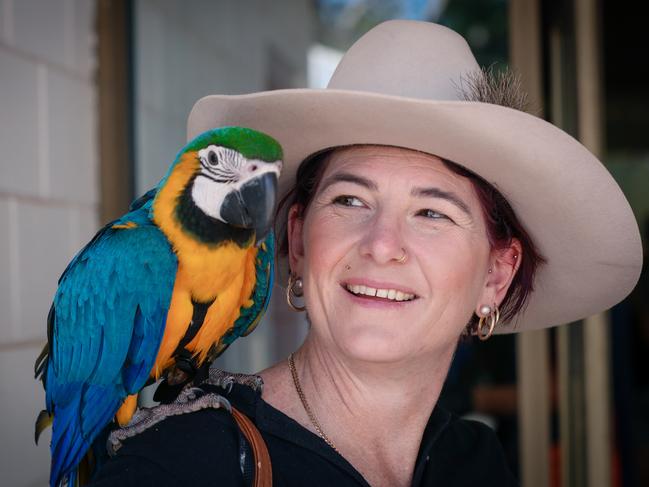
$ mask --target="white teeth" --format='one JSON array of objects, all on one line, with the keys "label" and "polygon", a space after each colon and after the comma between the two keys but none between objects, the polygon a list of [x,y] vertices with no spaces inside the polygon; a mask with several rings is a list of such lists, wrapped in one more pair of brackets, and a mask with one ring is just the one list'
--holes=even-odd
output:
[{"label": "white teeth", "polygon": [[354,294],[359,295],[375,296],[381,298],[399,301],[406,301],[414,299],[415,295],[397,290],[393,289],[378,289],[363,285],[351,285],[347,284],[347,289]]}]

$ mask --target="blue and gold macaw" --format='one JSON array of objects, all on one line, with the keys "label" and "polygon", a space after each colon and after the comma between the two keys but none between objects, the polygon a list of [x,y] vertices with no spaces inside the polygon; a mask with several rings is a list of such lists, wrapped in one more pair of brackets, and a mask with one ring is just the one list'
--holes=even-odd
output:
[{"label": "blue and gold macaw", "polygon": [[78,465],[104,430],[115,420],[121,425],[129,422],[135,410],[138,392],[146,385],[162,377],[169,387],[185,385],[200,371],[206,371],[211,361],[238,337],[252,332],[267,307],[272,286],[274,241],[271,229],[276,203],[277,185],[282,163],[282,148],[272,137],[241,127],[227,127],[207,131],[186,144],[159,185],[134,202],[127,214],[105,226],[71,261],[60,280],[48,318],[48,342],[34,369],[46,388],[46,406],[36,423],[36,440],[43,428],[52,423],[50,485],[56,487],[67,479],[69,485],[75,485]]}]

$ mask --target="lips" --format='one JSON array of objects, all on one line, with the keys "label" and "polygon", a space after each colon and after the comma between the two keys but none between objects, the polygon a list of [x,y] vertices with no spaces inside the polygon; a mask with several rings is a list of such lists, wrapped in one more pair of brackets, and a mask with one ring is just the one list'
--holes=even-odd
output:
[{"label": "lips", "polygon": [[415,291],[399,283],[362,277],[351,277],[340,283],[340,286],[351,295],[361,299],[359,302],[373,303],[378,304],[383,303],[387,304],[392,303],[396,305],[413,301],[419,298]]},{"label": "lips", "polygon": [[416,295],[403,290],[390,287],[373,287],[368,285],[347,283],[348,284],[344,284],[345,289],[356,296],[366,296],[375,298],[384,299],[387,301],[396,301],[401,302],[406,301],[410,301],[416,298]]}]

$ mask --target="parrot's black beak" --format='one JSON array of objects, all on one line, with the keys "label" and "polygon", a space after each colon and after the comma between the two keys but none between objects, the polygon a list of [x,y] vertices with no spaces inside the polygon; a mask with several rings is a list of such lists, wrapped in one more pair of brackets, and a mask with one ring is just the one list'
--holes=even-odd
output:
[{"label": "parrot's black beak", "polygon": [[271,229],[276,209],[278,179],[275,173],[266,173],[261,176],[252,179],[243,185],[240,189],[229,194],[225,199],[221,208],[221,217],[232,226],[254,230],[257,242],[263,240]]}]

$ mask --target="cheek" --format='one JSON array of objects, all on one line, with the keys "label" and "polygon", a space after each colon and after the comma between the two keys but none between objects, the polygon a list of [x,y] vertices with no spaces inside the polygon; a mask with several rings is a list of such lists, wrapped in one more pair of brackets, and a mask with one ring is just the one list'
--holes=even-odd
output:
[{"label": "cheek", "polygon": [[322,214],[325,212],[312,214],[305,220],[304,233],[305,272],[330,275],[336,264],[343,259],[354,245],[355,240],[354,231],[355,225],[349,221],[342,219],[334,213]]},{"label": "cheek", "polygon": [[464,238],[436,238],[428,239],[426,249],[419,253],[419,259],[422,270],[429,285],[431,292],[432,303],[445,307],[444,314],[450,322],[457,321],[461,324],[465,315],[472,312],[484,284],[480,277],[487,263],[489,255],[489,247],[486,242]]},{"label": "cheek", "polygon": [[336,342],[340,346],[346,347],[351,341],[350,331],[345,327],[337,326],[347,322],[341,314],[339,290],[337,283],[340,273],[344,271],[344,263],[355,245],[355,240],[350,229],[332,216],[310,215],[305,221],[303,230],[304,256],[303,274],[305,299],[312,327],[312,332],[330,342]]}]

